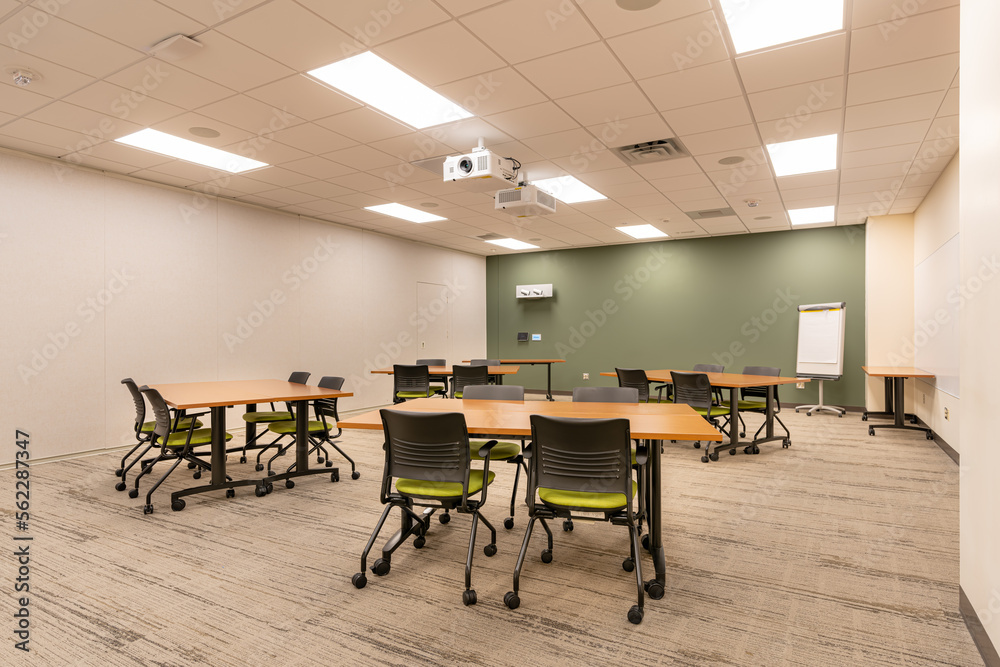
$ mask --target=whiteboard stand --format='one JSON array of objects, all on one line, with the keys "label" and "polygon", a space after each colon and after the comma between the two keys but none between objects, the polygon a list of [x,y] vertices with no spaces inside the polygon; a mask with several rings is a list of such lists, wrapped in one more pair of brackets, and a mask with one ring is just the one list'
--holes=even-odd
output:
[{"label": "whiteboard stand", "polygon": [[796,413],[803,409],[807,410],[807,416],[811,416],[815,412],[822,412],[827,411],[838,415],[839,417],[843,417],[846,412],[844,408],[833,406],[824,405],[824,379],[818,379],[818,384],[819,402],[815,405],[802,405],[795,408]]}]

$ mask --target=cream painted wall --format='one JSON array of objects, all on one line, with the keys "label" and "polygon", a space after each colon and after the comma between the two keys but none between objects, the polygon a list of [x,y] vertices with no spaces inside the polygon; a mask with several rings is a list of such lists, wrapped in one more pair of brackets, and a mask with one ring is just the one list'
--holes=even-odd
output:
[{"label": "cream painted wall", "polygon": [[961,316],[961,391],[964,415],[959,428],[962,446],[960,484],[960,583],[996,648],[1000,649],[1000,470],[1000,441],[995,424],[1000,411],[998,340],[1000,336],[1000,279],[983,268],[994,267],[1000,252],[1000,225],[996,224],[1000,213],[1000,123],[1000,88],[996,84],[1000,61],[1000,41],[996,37],[996,28],[1000,23],[1000,4],[994,0],[963,0],[961,7],[961,84],[960,95],[962,144],[960,154],[960,231],[962,280],[970,290],[978,286],[975,297],[968,300]]},{"label": "cream painted wall", "polygon": [[[959,233],[959,160],[957,156],[950,162],[914,214],[914,266],[916,270]],[[955,450],[961,452],[959,427],[960,419],[960,398],[938,389],[936,382],[917,379],[915,384],[914,403],[914,413],[929,426]],[[950,275],[959,267],[941,267],[939,262],[929,262],[923,266],[939,267],[942,275],[926,277],[937,282],[951,281],[943,275],[945,269]],[[942,306],[946,311],[950,322],[959,318],[960,313],[955,303],[947,303]],[[917,367],[925,368],[928,364],[921,364],[921,348],[916,354]],[[950,418],[945,419],[945,408]],[[917,293],[914,297],[918,299],[922,296]]]},{"label": "cream painted wall", "polygon": [[[913,215],[869,216],[866,226],[866,366],[904,366],[913,364],[914,283],[913,278]],[[884,409],[884,384],[881,378],[866,377],[866,408],[880,411]],[[912,380],[907,380],[906,393],[906,412],[912,412],[913,390]]]},{"label": "cream painted wall", "polygon": [[[168,188],[114,177],[17,154],[0,152],[0,255],[5,279],[1,299],[3,433],[21,428],[31,432],[33,459],[114,447],[132,440],[133,402],[119,380],[129,375],[140,383],[287,377],[292,370],[312,371],[311,385],[323,375],[343,375],[355,397],[340,401],[343,410],[389,403],[392,379],[371,376],[365,366],[411,361],[417,356],[414,343],[422,315],[415,310],[417,281],[453,286],[441,315],[453,317],[449,361],[486,354],[485,258]],[[241,427],[240,409],[228,411],[227,427]],[[13,460],[13,447],[4,443],[0,463]]]}]

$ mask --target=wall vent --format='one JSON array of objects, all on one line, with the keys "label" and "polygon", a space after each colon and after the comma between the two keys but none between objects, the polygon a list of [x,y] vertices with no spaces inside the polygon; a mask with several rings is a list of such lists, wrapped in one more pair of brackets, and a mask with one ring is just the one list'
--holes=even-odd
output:
[{"label": "wall vent", "polygon": [[638,165],[689,157],[690,154],[677,137],[628,145],[611,149],[624,162],[629,165]]}]

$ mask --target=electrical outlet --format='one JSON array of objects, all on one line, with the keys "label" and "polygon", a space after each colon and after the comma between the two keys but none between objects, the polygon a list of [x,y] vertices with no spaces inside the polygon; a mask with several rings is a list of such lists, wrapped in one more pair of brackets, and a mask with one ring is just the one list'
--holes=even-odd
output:
[{"label": "electrical outlet", "polygon": [[799,389],[804,389],[805,387],[805,383],[801,382],[797,383],[796,384],[796,388]]},{"label": "electrical outlet", "polygon": [[589,373],[584,372],[582,375],[582,379],[585,380],[589,380]]},{"label": "electrical outlet", "polygon": [[950,420],[950,415],[949,410],[946,406],[944,409],[944,416],[945,420]]}]

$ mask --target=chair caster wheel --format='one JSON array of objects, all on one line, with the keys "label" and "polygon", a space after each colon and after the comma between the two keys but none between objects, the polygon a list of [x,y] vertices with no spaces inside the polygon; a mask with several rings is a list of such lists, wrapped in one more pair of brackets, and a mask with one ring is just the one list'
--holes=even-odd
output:
[{"label": "chair caster wheel", "polygon": [[743,450],[744,454],[749,454],[751,453],[751,449],[748,445],[746,448],[745,446]]},{"label": "chair caster wheel", "polygon": [[634,571],[635,566],[634,561],[630,558],[626,558],[622,563],[622,567],[624,571],[629,572]]},{"label": "chair caster wheel", "polygon": [[246,456],[241,456],[238,462],[242,464],[247,462],[247,460]]},{"label": "chair caster wheel", "polygon": [[746,433],[742,431],[739,433],[739,437],[741,438],[745,438],[746,437]]},{"label": "chair caster wheel", "polygon": [[295,484],[293,480],[288,478],[285,482],[285,484],[286,488],[290,488],[288,489],[294,488]]},{"label": "chair caster wheel", "polygon": [[651,599],[659,600],[663,598],[665,592],[663,585],[654,579],[646,583],[645,587],[647,593]]},{"label": "chair caster wheel", "polygon": [[510,530],[514,527],[514,521],[512,517],[509,517],[504,520],[503,525],[505,529]]},{"label": "chair caster wheel", "polygon": [[736,455],[736,450],[737,449],[733,448],[729,450],[729,454],[732,456]]},{"label": "chair caster wheel", "polygon": [[633,624],[639,624],[643,621],[644,611],[637,605],[633,605],[630,609],[628,613],[628,620]]},{"label": "chair caster wheel", "polygon": [[389,573],[391,566],[390,561],[379,557],[371,567],[373,573],[378,576],[384,576]]},{"label": "chair caster wheel", "polygon": [[138,497],[138,490],[134,488],[128,491],[128,496],[133,499]]},{"label": "chair caster wheel", "polygon": [[266,488],[262,486],[255,486],[254,491],[256,497],[262,497],[267,494],[266,493]]},{"label": "chair caster wheel", "polygon": [[874,436],[875,434],[874,428],[870,426],[868,432],[869,436]]},{"label": "chair caster wheel", "polygon": [[475,605],[477,601],[477,595],[475,590],[471,590],[464,591],[462,597],[463,603],[467,606]]},{"label": "chair caster wheel", "polygon": [[233,489],[227,489],[225,494],[227,498],[231,498],[235,497],[235,490]]},{"label": "chair caster wheel", "polygon": [[782,442],[782,447],[785,448],[789,448],[791,444],[790,440],[785,438]]},{"label": "chair caster wheel", "polygon": [[351,475],[352,480],[356,480],[360,478],[361,475],[359,471],[353,471]]},{"label": "chair caster wheel", "polygon": [[441,524],[446,524],[450,522],[451,518],[450,514],[444,513],[446,514],[443,514],[439,515],[438,519]]},{"label": "chair caster wheel", "polygon": [[262,471],[264,468],[263,464],[258,463],[258,464],[255,465],[255,471]]},{"label": "chair caster wheel", "polygon": [[200,479],[202,475],[201,474],[201,470],[197,471],[193,474],[193,479]]},{"label": "chair caster wheel", "polygon": [[422,549],[425,545],[425,538],[421,536],[416,537],[413,542],[413,547],[416,549]]},{"label": "chair caster wheel", "polygon": [[171,502],[171,509],[176,512],[184,509],[186,502],[182,499],[176,499]]},{"label": "chair caster wheel", "polygon": [[702,455],[701,460],[704,463],[708,463],[709,461],[709,457],[707,456],[703,456]]},{"label": "chair caster wheel", "polygon": [[692,446],[696,449],[700,449],[701,447],[701,443],[699,442],[695,442]]},{"label": "chair caster wheel", "polygon": [[188,462],[187,464],[187,468],[190,469],[194,469],[196,464],[193,462]]},{"label": "chair caster wheel", "polygon": [[541,559],[543,563],[551,563],[553,558],[551,550],[546,549],[541,552]]},{"label": "chair caster wheel", "polygon": [[359,572],[352,576],[352,583],[357,589],[361,589],[365,587],[367,583],[367,577],[363,572]]},{"label": "chair caster wheel", "polygon": [[489,544],[484,547],[484,552],[485,556],[490,557],[494,556],[497,552],[497,548],[495,544]]},{"label": "chair caster wheel", "polygon": [[324,457],[320,456],[321,457],[317,457],[317,463],[321,464],[324,463]]},{"label": "chair caster wheel", "polygon": [[752,454],[756,455],[760,454],[760,451],[759,446],[755,445],[754,445],[752,449]]},{"label": "chair caster wheel", "polygon": [[520,603],[518,595],[515,592],[511,591],[506,593],[503,599],[504,603],[509,609],[513,610],[518,608]]},{"label": "chair caster wheel", "polygon": [[335,471],[331,473],[331,482],[339,482],[340,480],[339,471]]},{"label": "chair caster wheel", "polygon": [[117,468],[115,472],[116,477],[122,477],[124,470],[123,468]]},{"label": "chair caster wheel", "polygon": [[565,520],[563,523],[563,528],[564,532],[572,532],[574,528],[574,526],[572,520]]},{"label": "chair caster wheel", "polygon": [[933,440],[934,438],[933,434],[930,432],[929,431],[926,435],[926,439],[929,440]]},{"label": "chair caster wheel", "polygon": [[709,459],[712,461],[718,461],[719,457],[719,456],[718,452],[714,452],[709,455]]},{"label": "chair caster wheel", "polygon": [[642,536],[641,540],[641,544],[644,549],[649,550],[650,546],[649,536],[650,535],[646,534]]},{"label": "chair caster wheel", "polygon": [[150,504],[144,505],[143,512],[144,515],[153,513],[153,506]]},{"label": "chair caster wheel", "polygon": [[267,483],[265,487],[265,491],[268,495],[269,494],[273,491],[273,484],[271,483]]},{"label": "chair caster wheel", "polygon": [[118,491],[123,491],[127,488],[125,482],[120,482],[116,484],[115,489]]}]

